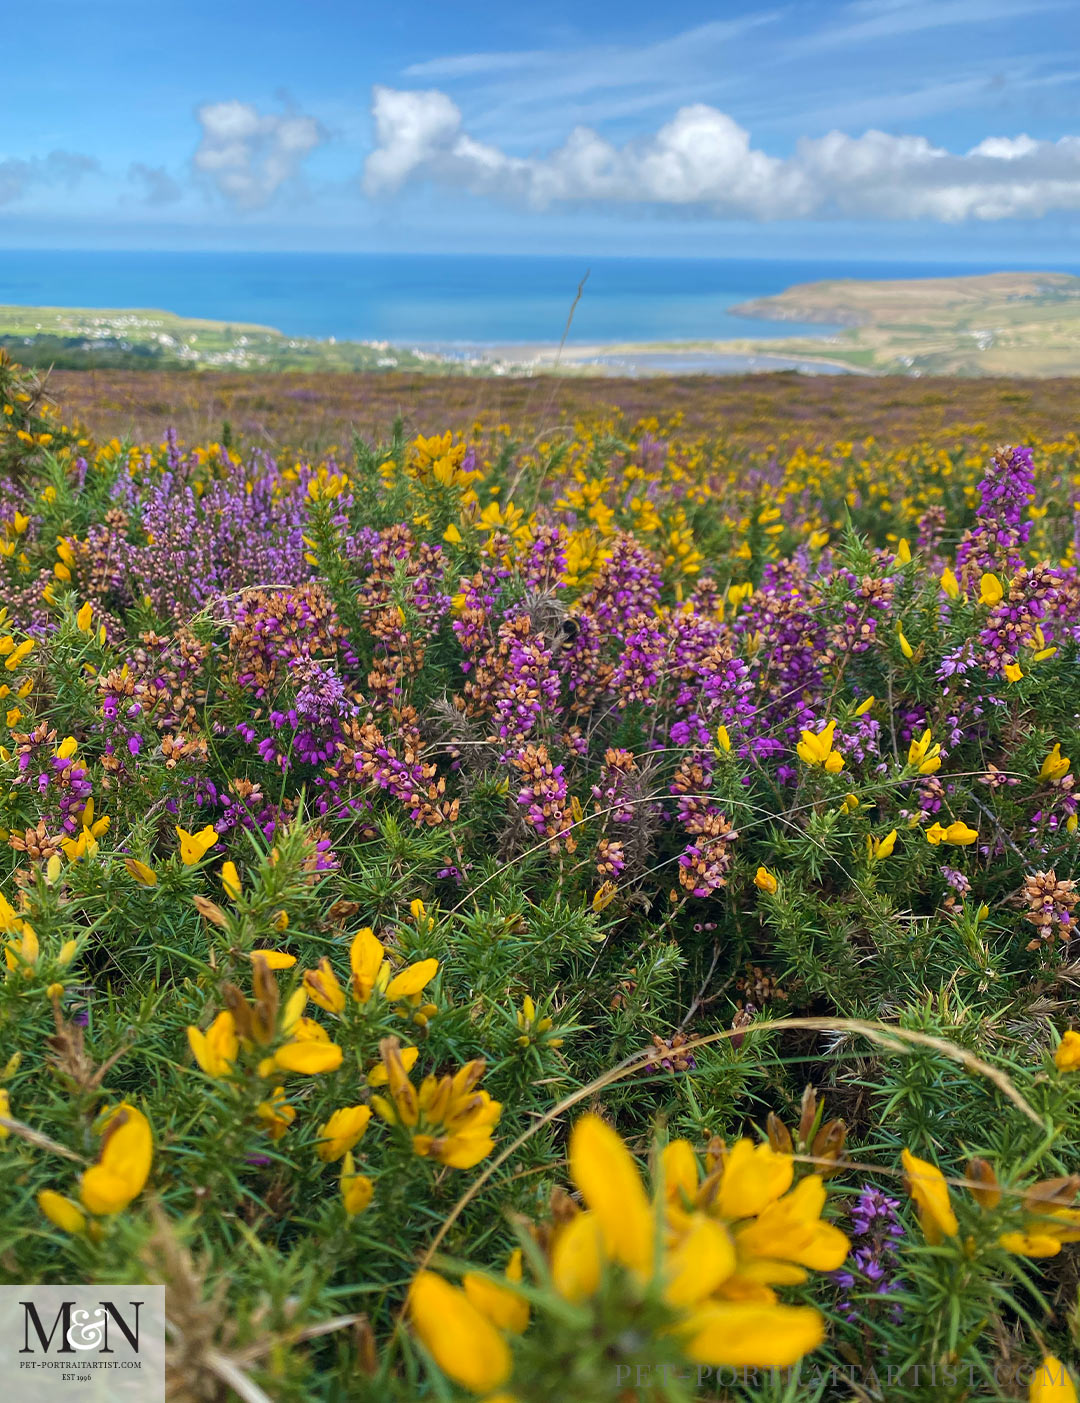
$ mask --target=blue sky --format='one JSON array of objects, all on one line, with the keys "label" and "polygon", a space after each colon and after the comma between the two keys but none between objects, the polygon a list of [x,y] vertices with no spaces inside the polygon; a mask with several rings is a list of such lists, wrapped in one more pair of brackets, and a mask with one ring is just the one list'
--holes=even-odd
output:
[{"label": "blue sky", "polygon": [[323,0],[155,4],[146,0],[53,0],[34,37],[5,68],[0,100],[0,246],[550,252],[741,256],[892,257],[1033,263],[1072,260],[1080,225],[1080,35],[1074,0],[796,0],[765,5],[551,0],[541,7],[476,2],[373,4]]}]

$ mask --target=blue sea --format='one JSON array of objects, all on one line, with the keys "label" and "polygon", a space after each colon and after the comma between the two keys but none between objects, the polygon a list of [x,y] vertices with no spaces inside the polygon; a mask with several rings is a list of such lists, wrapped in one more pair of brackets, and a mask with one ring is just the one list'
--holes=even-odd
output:
[{"label": "blue sea", "polygon": [[827,328],[746,319],[731,314],[730,307],[801,283],[836,277],[867,279],[951,276],[1000,270],[984,265],[879,262],[441,255],[176,252],[0,251],[0,305],[159,309],[180,315],[267,325],[290,335],[343,340],[383,340],[402,345],[442,349],[553,343],[561,339],[580,281],[589,273],[567,340],[573,342],[659,341],[822,334]]}]

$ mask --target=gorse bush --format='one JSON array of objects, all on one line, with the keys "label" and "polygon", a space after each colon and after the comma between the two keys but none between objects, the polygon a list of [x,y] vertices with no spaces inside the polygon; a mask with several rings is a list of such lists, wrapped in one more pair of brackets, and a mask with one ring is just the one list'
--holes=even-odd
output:
[{"label": "gorse bush", "polygon": [[1071,1398],[1080,1232],[1080,1033],[1074,1032],[1078,600],[1078,462],[1063,448],[1004,448],[978,464],[970,456],[802,454],[744,476],[653,421],[523,450],[499,433],[357,442],[348,460],[272,459],[223,447],[96,445],[64,426],[34,381],[6,362],[0,368],[3,931],[0,1262],[6,1281],[166,1282],[176,1398],[586,1400]]}]

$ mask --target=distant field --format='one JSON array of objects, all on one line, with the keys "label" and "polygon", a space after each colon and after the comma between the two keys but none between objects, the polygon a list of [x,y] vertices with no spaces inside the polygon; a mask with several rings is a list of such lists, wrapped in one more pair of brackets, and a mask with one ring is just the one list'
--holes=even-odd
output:
[{"label": "distant field", "polygon": [[1075,429],[1080,379],[993,379],[817,377],[788,374],[709,377],[700,375],[643,379],[523,377],[489,378],[447,377],[392,372],[343,375],[151,372],[54,370],[48,384],[66,413],[85,422],[98,438],[131,436],[138,441],[155,441],[171,426],[189,443],[222,436],[226,422],[233,437],[253,446],[304,445],[309,451],[349,442],[354,428],[365,435],[384,436],[399,413],[412,433],[467,427],[478,418],[507,424],[513,434],[531,439],[538,431],[610,408],[613,419],[654,415],[665,423],[678,413],[689,431],[725,437],[752,447],[782,442],[810,444],[873,437],[892,446],[923,439],[1055,440]]},{"label": "distant field", "polygon": [[439,368],[441,358],[377,343],[321,341],[287,335],[266,326],[180,317],[166,311],[0,306],[0,345],[24,365],[41,366],[178,369],[297,370],[353,371],[386,368]]},{"label": "distant field", "polygon": [[[695,343],[694,349],[722,354],[772,354],[878,374],[984,376],[1013,375],[1049,377],[1080,373],[1080,277],[1053,273],[1002,273],[968,277],[879,281],[836,280],[795,286],[780,294],[740,305],[730,310],[753,318],[844,327],[840,332],[824,338],[798,337],[784,340]],[[631,357],[635,347],[613,348]]]}]

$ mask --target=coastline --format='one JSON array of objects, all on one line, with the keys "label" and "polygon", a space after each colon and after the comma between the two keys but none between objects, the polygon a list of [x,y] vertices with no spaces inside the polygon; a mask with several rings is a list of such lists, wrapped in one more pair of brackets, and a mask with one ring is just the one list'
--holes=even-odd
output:
[{"label": "coastline", "polygon": [[[1066,376],[1080,374],[1080,276],[1057,273],[998,273],[941,278],[873,280],[846,279],[794,285],[772,297],[730,305],[728,310],[748,320],[745,335],[596,335],[563,341],[491,335],[473,339],[399,334],[393,340],[307,336],[287,333],[265,323],[184,317],[167,311],[0,305],[0,346],[30,366],[78,369],[233,369],[258,372],[416,370],[435,375],[497,376],[574,375],[629,377],[787,373],[834,375]],[[763,336],[756,326],[770,318],[784,328],[780,335]]]},{"label": "coastline", "polygon": [[622,341],[579,343],[499,343],[449,347],[444,343],[422,343],[411,348],[474,369],[487,367],[492,374],[585,374],[635,378],[655,375],[776,373],[783,372],[836,375],[873,373],[832,354],[819,354],[810,348],[808,337],[797,352],[766,349],[769,343],[734,341],[670,340],[632,342]]}]

